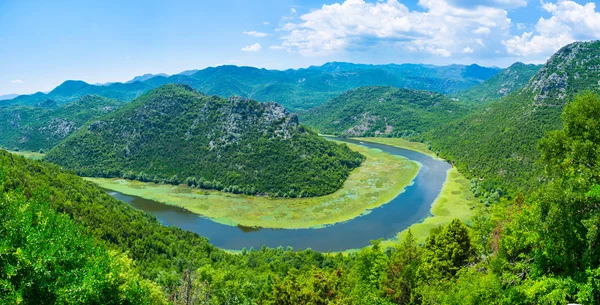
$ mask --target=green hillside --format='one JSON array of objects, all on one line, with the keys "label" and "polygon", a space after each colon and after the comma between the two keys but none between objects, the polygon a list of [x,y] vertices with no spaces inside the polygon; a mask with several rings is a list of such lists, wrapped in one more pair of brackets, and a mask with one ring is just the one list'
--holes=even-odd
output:
[{"label": "green hillside", "polygon": [[241,98],[226,99],[201,95],[186,85],[165,85],[146,94],[119,110],[93,121],[50,151],[45,159],[85,176],[108,177],[119,177],[176,184],[181,183],[238,193],[297,197],[316,196],[331,193],[340,188],[352,169],[358,167],[364,158],[344,146],[327,141],[298,123],[296,116],[288,114],[282,107],[274,103],[261,103]]},{"label": "green hillside", "polygon": [[47,101],[35,107],[29,106],[16,106],[4,108],[0,108],[0,145],[9,149],[17,148],[22,150],[37,151],[41,149],[48,150],[53,147],[69,135],[73,133],[90,119],[106,114],[117,109],[122,106],[122,102],[97,96],[84,96],[75,101],[59,107],[54,101]]},{"label": "green hillside", "polygon": [[497,68],[490,68],[473,65],[468,66],[460,65],[439,66],[410,64],[368,65],[332,62],[321,66],[295,70],[291,69],[285,71],[261,69],[250,67],[227,66],[211,67],[202,70],[192,71],[170,76],[160,75],[154,76],[146,75],[136,78],[134,82],[93,85],[80,81],[67,81],[46,94],[21,95],[14,99],[0,102],[0,107],[14,105],[26,105],[33,106],[51,98],[59,104],[68,103],[84,95],[93,94],[125,101],[130,101],[150,90],[166,84],[185,84],[205,94],[225,97],[237,95],[263,102],[276,102],[291,111],[301,111],[320,105],[345,91],[362,86],[384,85],[446,93],[452,93],[468,89],[486,80],[501,70]]},{"label": "green hillside", "polygon": [[459,117],[467,112],[467,108],[438,93],[390,87],[361,87],[357,89],[348,91],[323,105],[302,114],[303,121],[308,125],[325,134],[337,134],[349,136],[383,136],[406,137],[414,136]]},{"label": "green hillside", "polygon": [[542,65],[525,64],[517,62],[484,82],[467,90],[453,94],[457,98],[461,101],[468,102],[473,102],[478,104],[491,102],[502,98],[524,86],[540,69]]},{"label": "green hillside", "polygon": [[529,187],[536,183],[533,178],[541,178],[541,165],[536,163],[540,156],[536,146],[540,138],[547,132],[561,127],[561,115],[563,107],[571,101],[576,94],[586,91],[600,92],[600,41],[593,42],[577,42],[564,47],[551,57],[533,78],[521,89],[473,114],[437,129],[426,136],[443,156],[455,162],[461,170],[476,177],[484,177],[491,181],[498,180],[513,190]]}]

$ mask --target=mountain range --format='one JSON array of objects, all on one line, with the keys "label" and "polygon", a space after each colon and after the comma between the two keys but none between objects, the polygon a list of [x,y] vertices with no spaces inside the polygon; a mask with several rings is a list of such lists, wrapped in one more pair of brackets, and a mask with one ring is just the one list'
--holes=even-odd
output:
[{"label": "mountain range", "polygon": [[212,67],[197,71],[193,70],[170,76],[162,75],[144,75],[126,83],[113,83],[106,85],[93,85],[80,81],[70,80],[63,83],[48,93],[39,93],[19,96],[11,100],[0,102],[0,106],[23,105],[34,105],[49,99],[61,104],[71,102],[82,96],[92,94],[124,101],[130,101],[150,90],[169,83],[186,84],[199,91],[209,95],[217,95],[225,97],[236,95],[262,101],[275,101],[291,111],[301,111],[317,106],[348,90],[363,86],[383,85],[422,90],[427,90],[443,93],[453,93],[470,88],[490,78],[502,69],[496,68],[489,68],[476,65],[459,65],[439,66],[416,64],[406,64],[370,65],[332,62],[319,66],[314,66],[304,69],[279,71],[249,67],[227,66]]}]

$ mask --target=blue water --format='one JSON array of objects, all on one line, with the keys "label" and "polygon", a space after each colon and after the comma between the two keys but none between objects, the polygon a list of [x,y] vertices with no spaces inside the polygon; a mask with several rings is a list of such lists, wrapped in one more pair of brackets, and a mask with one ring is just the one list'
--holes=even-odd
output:
[{"label": "blue water", "polygon": [[310,248],[317,251],[339,251],[364,247],[370,244],[370,240],[391,238],[411,225],[428,216],[431,205],[438,195],[446,178],[447,172],[451,167],[448,163],[417,152],[385,145],[345,139],[342,141],[379,149],[390,154],[399,155],[418,162],[422,165],[413,185],[407,187],[405,191],[390,202],[378,208],[372,210],[369,214],[341,223],[318,229],[281,229],[249,228],[229,226],[214,222],[209,219],[190,212],[181,208],[134,196],[127,195],[112,191],[108,191],[112,196],[154,216],[165,225],[178,227],[182,229],[194,232],[209,239],[211,243],[218,247],[233,250],[247,248],[290,246],[296,249]]}]

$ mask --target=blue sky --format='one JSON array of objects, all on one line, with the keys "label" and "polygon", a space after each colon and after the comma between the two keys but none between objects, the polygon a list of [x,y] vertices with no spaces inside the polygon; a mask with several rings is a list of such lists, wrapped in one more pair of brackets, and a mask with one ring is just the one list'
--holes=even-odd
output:
[{"label": "blue sky", "polygon": [[361,63],[427,63],[440,65],[458,63],[505,67],[516,61],[541,63],[560,47],[576,40],[600,39],[600,8],[592,1],[536,0],[483,0],[479,1],[457,0],[349,0],[327,1],[272,0],[134,1],[56,1],[0,0],[0,94],[48,91],[68,79],[79,79],[91,83],[127,80],[145,73],[175,73],[186,70],[226,64],[245,65],[278,69],[296,68],[322,64],[328,61],[345,61]]}]

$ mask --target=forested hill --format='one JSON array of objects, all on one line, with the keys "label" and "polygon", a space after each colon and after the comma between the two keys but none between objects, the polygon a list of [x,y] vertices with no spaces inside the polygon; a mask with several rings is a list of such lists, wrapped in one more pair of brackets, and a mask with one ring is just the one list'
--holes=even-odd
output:
[{"label": "forested hill", "polygon": [[527,186],[531,186],[541,173],[541,166],[536,163],[540,156],[536,146],[539,140],[547,131],[561,128],[561,113],[564,106],[572,100],[575,95],[587,90],[594,92],[600,92],[600,40],[591,42],[577,42],[564,47],[554,54],[532,79],[521,89],[471,115],[438,129],[429,135],[429,139],[444,156],[454,161],[463,170],[475,176],[500,181],[514,190]]},{"label": "forested hill", "polygon": [[12,105],[34,105],[50,98],[60,104],[70,102],[84,95],[93,94],[125,101],[130,101],[152,89],[169,83],[186,84],[203,93],[225,97],[236,95],[264,102],[272,101],[280,104],[290,111],[305,110],[321,104],[345,91],[362,86],[385,85],[407,88],[434,91],[442,93],[452,93],[470,88],[486,80],[501,70],[497,68],[490,68],[473,65],[468,66],[460,65],[439,66],[410,64],[366,65],[332,62],[321,66],[304,69],[279,71],[249,67],[227,66],[211,67],[196,71],[186,71],[173,76],[158,75],[151,77],[147,75],[136,78],[137,81],[104,85],[93,85],[80,81],[66,81],[47,94],[41,93],[30,95],[22,95],[7,101],[0,101],[0,107]]},{"label": "forested hill", "polygon": [[17,149],[36,151],[41,149],[48,150],[53,147],[69,135],[73,133],[90,119],[106,114],[117,109],[123,105],[121,101],[95,96],[84,96],[71,103],[59,107],[54,101],[48,100],[35,106],[17,106],[0,108],[0,145],[9,149]]},{"label": "forested hill", "polygon": [[452,94],[461,101],[468,102],[473,102],[479,104],[486,103],[501,99],[514,91],[519,89],[525,85],[540,69],[542,65],[526,64],[517,62],[484,82],[467,90]]},{"label": "forested hill", "polygon": [[308,125],[325,134],[338,134],[350,136],[383,136],[408,137],[417,135],[434,127],[439,126],[466,113],[467,108],[453,101],[441,94],[432,92],[380,86],[376,87],[363,87],[348,91],[325,104],[302,114],[303,121]]},{"label": "forested hill", "polygon": [[237,97],[227,99],[202,95],[186,85],[166,85],[149,92],[121,109],[91,122],[49,152],[46,159],[85,176],[120,177],[176,184],[186,182],[191,185],[237,193],[258,194],[267,194],[275,196],[314,196],[328,194],[340,188],[352,169],[360,165],[364,157],[350,150],[346,146],[327,141],[298,123],[297,116],[288,114],[281,106],[274,103],[261,103]]}]

